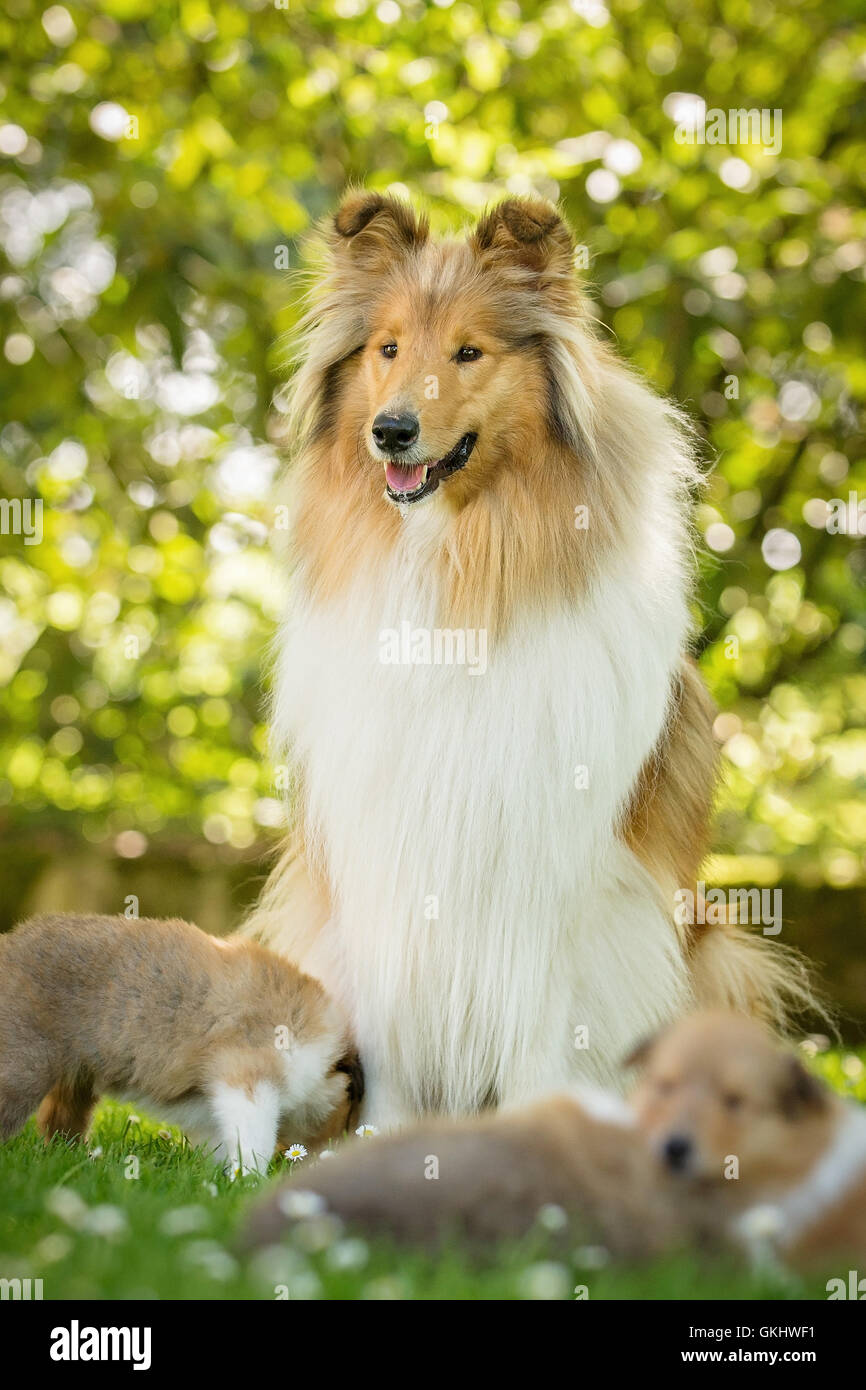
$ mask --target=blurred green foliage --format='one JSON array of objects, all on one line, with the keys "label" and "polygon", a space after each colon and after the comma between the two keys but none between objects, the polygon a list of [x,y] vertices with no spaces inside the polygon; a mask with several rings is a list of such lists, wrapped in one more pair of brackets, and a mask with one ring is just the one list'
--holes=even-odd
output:
[{"label": "blurred green foliage", "polygon": [[[866,547],[855,517],[841,533],[826,526],[830,499],[866,499],[863,422],[866,304],[866,28],[853,5],[815,0],[502,0],[490,2],[235,0],[117,0],[49,6],[6,0],[0,42],[7,54],[0,85],[0,296],[3,350],[0,497],[43,499],[44,542],[0,535],[0,827],[6,847],[81,845],[127,860],[169,843],[175,855],[256,858],[282,817],[266,750],[260,673],[282,594],[268,493],[281,443],[280,340],[297,316],[297,295],[283,268],[299,264],[299,237],[352,179],[424,200],[438,229],[456,228],[505,191],[558,197],[587,248],[598,311],[625,353],[657,386],[687,404],[717,465],[697,516],[702,537],[699,642],[703,670],[718,700],[727,775],[709,877],[721,882],[846,887],[866,883]],[[678,142],[675,129],[702,97],[709,108],[782,111],[782,146]]]}]

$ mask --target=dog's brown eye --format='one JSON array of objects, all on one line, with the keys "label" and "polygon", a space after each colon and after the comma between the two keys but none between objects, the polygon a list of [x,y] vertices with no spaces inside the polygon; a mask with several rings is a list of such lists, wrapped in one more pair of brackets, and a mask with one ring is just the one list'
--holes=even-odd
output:
[{"label": "dog's brown eye", "polygon": [[726,1108],[731,1111],[738,1111],[742,1106],[743,1102],[742,1097],[734,1094],[729,1094],[724,1096],[724,1103]]},{"label": "dog's brown eye", "polygon": [[383,356],[389,359],[396,357],[398,349],[396,343],[391,342],[383,345],[381,349],[381,352]]},{"label": "dog's brown eye", "polygon": [[469,346],[464,346],[459,349],[455,356],[455,360],[459,362],[469,362],[477,360],[483,355],[480,349]]}]

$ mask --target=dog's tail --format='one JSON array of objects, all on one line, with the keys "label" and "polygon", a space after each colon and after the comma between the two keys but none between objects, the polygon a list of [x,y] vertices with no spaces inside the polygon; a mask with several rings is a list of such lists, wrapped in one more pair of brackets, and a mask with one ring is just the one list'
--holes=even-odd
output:
[{"label": "dog's tail", "polygon": [[789,1034],[796,1023],[820,1021],[823,1025],[833,1027],[830,1009],[814,980],[808,964],[797,950],[756,934],[733,922],[694,928],[690,943],[691,968],[696,1005],[701,1008],[723,1008],[760,1017],[781,1034]]}]

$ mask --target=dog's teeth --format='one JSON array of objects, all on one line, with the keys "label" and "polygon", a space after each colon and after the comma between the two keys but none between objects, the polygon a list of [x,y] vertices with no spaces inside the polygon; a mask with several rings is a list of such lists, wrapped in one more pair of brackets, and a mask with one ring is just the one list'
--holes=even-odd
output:
[{"label": "dog's teeth", "polygon": [[428,472],[428,467],[424,466],[423,470],[422,481],[422,485],[427,482]]}]

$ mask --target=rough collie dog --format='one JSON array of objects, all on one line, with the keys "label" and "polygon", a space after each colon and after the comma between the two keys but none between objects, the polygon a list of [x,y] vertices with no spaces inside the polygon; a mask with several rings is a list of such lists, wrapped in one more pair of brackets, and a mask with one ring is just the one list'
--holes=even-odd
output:
[{"label": "rough collie dog", "polygon": [[293,388],[293,593],[279,643],[273,724],[297,774],[295,832],[247,929],[321,980],[350,1011],[367,1076],[368,1118],[388,1126],[431,1112],[458,1114],[525,1100],[582,1076],[617,1085],[617,1061],[637,1038],[697,1001],[778,1013],[787,989],[799,987],[779,949],[730,927],[684,928],[674,924],[674,892],[694,884],[704,845],[715,769],[711,703],[685,653],[690,631],[690,491],[697,475],[683,422],[598,341],[573,266],[573,239],[554,207],[536,200],[509,199],[484,215],[466,240],[439,241],[401,201],[353,192],[323,233],[326,264],[314,287]]}]

